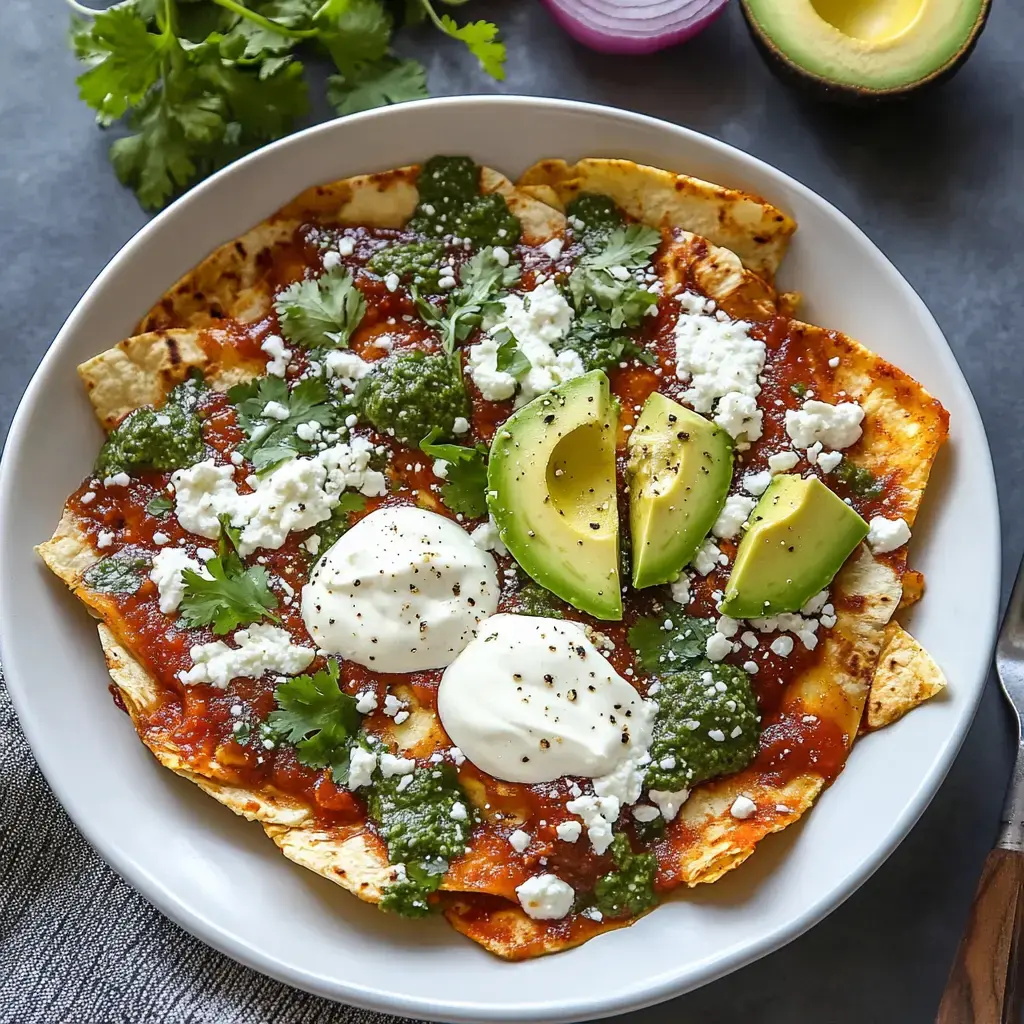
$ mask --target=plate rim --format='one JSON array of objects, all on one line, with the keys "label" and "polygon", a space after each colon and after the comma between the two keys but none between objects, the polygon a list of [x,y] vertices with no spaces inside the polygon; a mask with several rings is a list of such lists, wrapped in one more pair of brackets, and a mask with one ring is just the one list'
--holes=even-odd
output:
[{"label": "plate rim", "polygon": [[[160,232],[192,202],[245,168],[312,136],[337,132],[340,124],[388,118],[395,109],[481,106],[543,108],[598,116],[682,136],[711,153],[775,179],[834,220],[877,255],[880,266],[916,312],[929,337],[929,350],[944,361],[943,371],[963,388],[969,419],[983,440],[986,493],[983,497],[989,521],[978,533],[989,538],[995,570],[987,596],[987,643],[972,680],[973,698],[966,713],[945,738],[930,768],[887,833],[887,841],[830,887],[829,894],[760,939],[739,944],[706,965],[696,981],[681,978],[682,968],[631,985],[612,998],[598,996],[512,1005],[412,996],[308,972],[282,964],[204,915],[198,904],[191,905],[169,892],[149,869],[126,854],[99,829],[94,829],[56,764],[29,705],[28,689],[5,669],[8,690],[36,762],[57,799],[97,854],[150,903],[186,931],[233,959],[278,980],[322,997],[376,1011],[455,1022],[490,1021],[571,1021],[603,1017],[649,1006],[704,986],[788,944],[830,914],[870,878],[906,836],[936,795],[974,720],[988,675],[998,622],[1002,546],[1001,523],[991,447],[973,392],[942,330],[920,296],[878,246],[848,216],[808,186],[768,162],[712,136],[654,117],[591,102],[519,95],[474,95],[427,99],[337,118],[301,130],[246,155],[195,186],[145,224],[112,256],[76,304],[34,370],[11,422],[0,461],[0,606],[8,608],[5,555],[9,513],[17,495],[12,452],[25,445],[29,410],[40,400],[48,371],[61,361],[61,352],[88,308],[149,236]],[[0,614],[0,659],[9,648],[10,614]]]}]

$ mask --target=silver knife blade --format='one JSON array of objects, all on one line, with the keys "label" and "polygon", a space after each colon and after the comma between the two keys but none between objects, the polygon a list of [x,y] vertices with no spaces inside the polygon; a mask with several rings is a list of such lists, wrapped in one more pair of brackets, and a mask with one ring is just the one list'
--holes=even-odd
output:
[{"label": "silver knife blade", "polygon": [[1024,852],[1024,745],[1021,738],[1024,733],[1024,559],[1022,559],[999,634],[996,647],[996,668],[1001,687],[1015,714],[1018,751],[1004,806],[1000,833],[996,843],[997,847]]}]

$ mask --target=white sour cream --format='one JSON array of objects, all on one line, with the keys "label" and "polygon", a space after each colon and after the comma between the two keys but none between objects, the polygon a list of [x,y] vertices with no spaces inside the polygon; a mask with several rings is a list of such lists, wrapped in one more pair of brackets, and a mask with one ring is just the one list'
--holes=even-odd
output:
[{"label": "white sour cream", "polygon": [[563,620],[500,613],[481,625],[476,637],[445,671],[438,691],[438,712],[447,733],[473,763],[497,779],[530,784],[551,781],[568,775],[592,778],[610,776],[637,756],[636,739],[649,739],[650,708],[629,683],[621,677],[588,638],[581,624]]},{"label": "white sour cream", "polygon": [[302,593],[302,617],[318,648],[382,672],[403,673],[447,666],[475,636],[478,624],[496,611],[499,589],[494,558],[478,546],[466,531],[448,518],[410,505],[382,508],[364,517],[322,555]]}]

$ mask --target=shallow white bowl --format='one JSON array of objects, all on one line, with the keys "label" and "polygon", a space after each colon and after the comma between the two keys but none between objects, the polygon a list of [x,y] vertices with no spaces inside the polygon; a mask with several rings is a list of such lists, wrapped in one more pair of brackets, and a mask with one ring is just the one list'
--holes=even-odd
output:
[{"label": "shallow white bowl", "polygon": [[[899,843],[932,798],[965,735],[984,683],[997,616],[999,533],[995,484],[986,438],[973,398],[936,324],[912,289],[874,245],[837,210],[788,176],[724,144],[660,121],[597,106],[511,97],[426,101],[350,117],[300,133],[244,159],[198,187],[150,223],[112,260],[73,312],[35,374],[12,426],[0,472],[0,579],[4,596],[0,638],[7,681],[38,763],[65,808],[101,855],[165,914],[205,941],[246,964],[311,992],[382,1011],[453,1021],[561,1021],[597,1017],[663,1000],[710,981],[784,944],[818,921],[854,891]],[[928,575],[928,596],[914,615],[913,630],[947,672],[950,693],[857,745],[846,769],[804,823],[766,840],[752,861],[720,882],[670,902],[634,925],[557,956],[517,965],[503,964],[437,921],[409,922],[380,914],[328,882],[286,861],[256,825],[244,822],[156,764],[113,703],[94,626],[84,611],[31,552],[56,523],[64,499],[86,475],[102,438],[75,372],[76,364],[122,339],[161,292],[217,245],[250,227],[310,184],[421,160],[435,153],[468,153],[514,177],[539,157],[622,156],[762,194],[795,216],[800,228],[779,280],[807,295],[806,319],[846,331],[917,377],[951,412],[952,436],[936,467],[912,546],[912,563]]]}]

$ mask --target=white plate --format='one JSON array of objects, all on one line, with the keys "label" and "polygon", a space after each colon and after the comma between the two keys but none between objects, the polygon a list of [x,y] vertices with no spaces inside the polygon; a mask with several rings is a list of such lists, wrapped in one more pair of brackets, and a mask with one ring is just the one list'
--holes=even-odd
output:
[{"label": "white plate", "polygon": [[[113,259],[73,312],[34,376],[11,428],[0,474],[0,575],[4,600],[0,636],[7,681],[38,763],[65,808],[101,855],[164,913],[208,943],[248,965],[314,993],[382,1011],[454,1021],[558,1021],[591,1018],[663,1000],[710,981],[784,944],[818,921],[863,882],[903,838],[933,796],[966,733],[984,682],[995,627],[999,572],[999,527],[993,471],[983,427],[970,392],[935,322],[915,293],[874,245],[838,211],[790,177],[726,145],[664,122],[605,108],[559,101],[493,97],[427,101],[354,116],[303,132],[244,159],[198,187],[148,225]],[[161,292],[217,245],[241,233],[310,184],[416,161],[436,153],[467,153],[513,176],[541,157],[623,156],[762,194],[794,215],[800,226],[780,280],[807,295],[806,318],[850,333],[918,378],[951,411],[951,439],[939,458],[912,546],[912,562],[928,576],[928,595],[913,618],[913,629],[950,677],[949,694],[857,745],[846,769],[802,824],[766,840],[752,861],[720,882],[668,903],[630,928],[597,938],[579,949],[517,965],[501,963],[438,921],[410,922],[381,915],[328,882],[286,861],[256,825],[245,822],[157,765],[106,692],[108,683],[93,623],[30,549],[48,536],[66,497],[87,473],[101,440],[74,366],[123,338]]]}]

